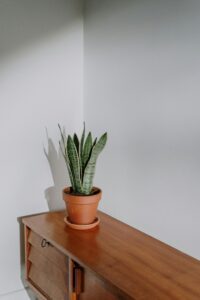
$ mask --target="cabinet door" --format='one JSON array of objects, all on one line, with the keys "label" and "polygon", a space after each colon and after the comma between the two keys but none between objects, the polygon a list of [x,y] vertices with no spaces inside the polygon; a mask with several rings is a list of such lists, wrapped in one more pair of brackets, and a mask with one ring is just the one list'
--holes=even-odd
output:
[{"label": "cabinet door", "polygon": [[112,300],[123,299],[123,298],[117,295],[115,289],[111,289],[109,285],[104,283],[104,281],[98,278],[93,272],[86,268],[81,267],[81,266],[72,260],[70,260],[69,265],[70,268],[69,273],[69,278],[70,296],[70,300],[104,300]]},{"label": "cabinet door", "polygon": [[25,228],[26,237],[26,277],[28,284],[39,297],[39,299],[68,300],[68,257],[63,254],[57,249],[49,242],[45,239],[31,230],[32,229]]},{"label": "cabinet door", "polygon": [[103,281],[96,277],[96,275],[92,273],[92,272],[88,270],[84,270],[84,286],[83,293],[81,293],[79,299],[82,300],[104,300],[102,299],[111,300],[115,300],[120,298],[116,296],[115,294],[114,296],[114,291],[111,291],[108,285],[103,282]]}]

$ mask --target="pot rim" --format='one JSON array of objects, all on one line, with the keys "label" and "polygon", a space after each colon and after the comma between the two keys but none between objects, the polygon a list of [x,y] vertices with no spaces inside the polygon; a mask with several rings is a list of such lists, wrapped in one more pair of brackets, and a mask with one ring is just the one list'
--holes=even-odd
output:
[{"label": "pot rim", "polygon": [[95,186],[94,185],[92,189],[95,190],[95,193],[87,195],[85,194],[79,194],[71,193],[70,191],[72,187],[70,185],[69,187],[65,187],[63,190],[63,194],[68,195],[70,195],[72,197],[95,197],[93,196],[100,194],[98,193],[102,193],[102,190],[99,188]]},{"label": "pot rim", "polygon": [[83,205],[95,203],[99,202],[101,198],[102,193],[101,189],[97,188],[98,187],[93,187],[94,190],[95,188],[97,192],[95,194],[85,195],[74,194],[70,193],[70,188],[72,187],[67,187],[63,189],[63,200],[67,203],[75,204],[79,205]]}]

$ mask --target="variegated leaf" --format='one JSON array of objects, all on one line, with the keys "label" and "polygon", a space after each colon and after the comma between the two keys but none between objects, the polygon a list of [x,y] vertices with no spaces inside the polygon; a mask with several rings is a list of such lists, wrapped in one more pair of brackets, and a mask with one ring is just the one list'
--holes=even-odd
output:
[{"label": "variegated leaf", "polygon": [[107,133],[104,133],[99,140],[93,147],[91,155],[84,172],[82,189],[84,194],[90,194],[93,186],[93,180],[95,172],[95,168],[97,159],[100,153],[103,149],[105,146],[107,139]]},{"label": "variegated leaf", "polygon": [[80,175],[80,167],[79,156],[74,142],[70,135],[68,135],[67,142],[67,154],[68,152],[69,163],[72,174],[75,187],[75,192],[77,192],[81,193],[82,191],[82,187]]}]

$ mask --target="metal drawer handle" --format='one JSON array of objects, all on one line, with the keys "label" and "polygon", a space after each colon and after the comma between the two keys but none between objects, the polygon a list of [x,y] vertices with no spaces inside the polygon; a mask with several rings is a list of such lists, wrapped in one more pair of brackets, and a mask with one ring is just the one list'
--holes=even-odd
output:
[{"label": "metal drawer handle", "polygon": [[42,239],[41,243],[41,247],[44,248],[49,246],[50,244],[46,239]]}]

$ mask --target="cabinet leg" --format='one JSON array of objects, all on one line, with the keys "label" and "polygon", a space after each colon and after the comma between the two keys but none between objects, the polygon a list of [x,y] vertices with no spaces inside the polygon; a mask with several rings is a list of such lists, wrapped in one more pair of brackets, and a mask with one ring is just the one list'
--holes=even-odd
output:
[{"label": "cabinet leg", "polygon": [[78,300],[78,295],[75,293],[71,293],[70,300]]},{"label": "cabinet leg", "polygon": [[69,299],[72,300],[78,300],[79,298],[79,293],[80,295],[83,291],[83,269],[76,263],[71,259],[69,259]]},{"label": "cabinet leg", "polygon": [[28,260],[28,256],[30,251],[30,245],[28,241],[28,238],[30,230],[27,226],[24,225],[25,242],[25,266],[26,270],[25,275],[26,281],[28,278],[31,262]]},{"label": "cabinet leg", "polygon": [[74,264],[73,260],[69,258],[69,267],[68,265],[69,269],[69,300],[79,300],[77,299],[77,295],[74,291],[74,279],[73,272],[75,264]]}]

